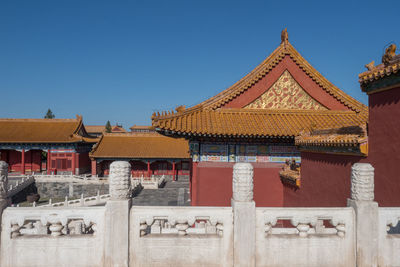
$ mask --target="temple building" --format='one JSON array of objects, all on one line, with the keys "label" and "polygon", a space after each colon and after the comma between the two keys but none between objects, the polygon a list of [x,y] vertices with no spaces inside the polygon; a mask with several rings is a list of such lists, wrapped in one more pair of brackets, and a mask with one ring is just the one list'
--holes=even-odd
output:
[{"label": "temple building", "polygon": [[309,64],[297,51],[288,40],[286,28],[281,35],[281,44],[261,64],[235,84],[213,97],[189,108],[181,106],[172,111],[153,114],[152,124],[160,134],[189,140],[191,159],[191,195],[192,205],[210,205],[229,206],[232,193],[231,169],[235,162],[251,162],[254,167],[254,198],[258,206],[284,206],[284,189],[291,186],[280,179],[279,172],[282,168],[282,163],[294,159],[298,163],[303,161],[295,144],[295,137],[301,133],[324,128],[339,128],[357,125],[365,126],[368,118],[368,108],[342,91],[330,82]]},{"label": "temple building", "polygon": [[99,140],[87,134],[80,115],[75,119],[0,119],[0,148],[1,160],[6,161],[9,165],[9,171],[23,174],[27,173],[38,172],[74,174],[78,174],[90,172],[90,160],[88,154],[94,144]]},{"label": "temple building", "polygon": [[141,132],[137,133],[105,133],[90,153],[90,157],[92,160],[92,175],[105,176],[109,175],[109,167],[112,162],[116,160],[126,160],[130,162],[132,167],[132,176],[137,177],[149,177],[153,175],[171,175],[173,180],[178,179],[182,175],[189,175],[189,162],[190,158],[188,142],[182,138],[179,139],[167,137],[154,132]]},{"label": "temple building", "polygon": [[133,126],[129,128],[132,131],[130,132],[141,133],[139,132],[144,133],[155,132],[155,131],[154,127],[150,126],[133,125]]},{"label": "temple building", "polygon": [[[106,127],[103,125],[86,125],[85,128],[89,135],[100,137],[102,134],[106,132]],[[120,125],[113,125],[115,126],[111,126],[111,132],[114,133],[123,133],[128,132]]]}]

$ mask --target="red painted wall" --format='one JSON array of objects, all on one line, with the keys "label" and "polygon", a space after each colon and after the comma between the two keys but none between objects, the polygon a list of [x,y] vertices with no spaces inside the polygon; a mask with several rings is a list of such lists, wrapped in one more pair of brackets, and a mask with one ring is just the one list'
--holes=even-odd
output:
[{"label": "red painted wall", "polygon": [[286,207],[342,207],[347,206],[347,198],[350,198],[351,174],[351,167],[354,163],[367,161],[364,157],[356,156],[328,154],[307,152],[301,152],[301,185],[299,189],[295,189],[289,186],[284,186],[284,199],[283,206]]},{"label": "red painted wall", "polygon": [[76,161],[75,167],[80,169],[80,173],[87,172],[91,169],[91,161],[89,157],[89,153],[76,153],[75,159]]},{"label": "red painted wall", "polygon": [[368,161],[375,169],[375,198],[380,206],[400,206],[400,114],[400,87],[393,89],[369,95],[369,150]]},{"label": "red painted wall", "polygon": [[[197,166],[196,172],[197,187],[192,189],[195,190],[196,200],[192,200],[196,206],[231,206],[232,188],[232,181],[233,167],[234,163],[210,162],[199,162]],[[252,163],[254,170],[254,199],[257,206],[279,207],[283,205],[283,186],[279,177],[279,172],[282,168],[282,164],[266,163]]]},{"label": "red painted wall", "polygon": [[[172,163],[165,161],[156,161],[150,164],[151,174],[158,175],[173,175],[172,167]],[[132,176],[136,177],[147,176],[147,163],[142,161],[134,160],[130,161],[131,165],[131,170]],[[109,175],[109,165],[114,161],[110,160],[100,162],[101,172],[97,175]],[[189,171],[188,166],[182,170],[182,163],[177,161],[176,166],[176,171],[177,175],[189,175]]]},{"label": "red painted wall", "polygon": [[[28,172],[39,172],[41,169],[41,150],[30,150],[25,152],[25,170]],[[4,159],[9,165],[9,167],[10,171],[15,172],[21,172],[22,170],[21,158],[22,152],[21,152],[14,150],[2,150]]]}]

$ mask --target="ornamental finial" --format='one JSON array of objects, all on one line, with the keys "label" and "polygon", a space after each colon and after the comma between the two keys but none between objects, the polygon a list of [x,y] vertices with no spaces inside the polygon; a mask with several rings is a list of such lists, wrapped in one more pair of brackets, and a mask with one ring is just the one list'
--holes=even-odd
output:
[{"label": "ornamental finial", "polygon": [[288,42],[288,37],[287,28],[285,28],[281,33],[281,43],[283,43],[287,44]]},{"label": "ornamental finial", "polygon": [[391,44],[387,49],[386,47],[385,53],[382,58],[382,62],[385,66],[389,65],[391,60],[395,57],[396,47],[396,45],[395,44]]}]

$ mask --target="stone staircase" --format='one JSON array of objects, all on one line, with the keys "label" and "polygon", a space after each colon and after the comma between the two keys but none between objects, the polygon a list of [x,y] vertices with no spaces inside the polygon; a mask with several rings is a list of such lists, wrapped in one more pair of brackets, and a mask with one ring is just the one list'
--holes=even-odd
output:
[{"label": "stone staircase", "polygon": [[172,181],[168,178],[165,185],[163,188],[155,189],[143,189],[138,196],[132,199],[132,205],[141,206],[190,206],[189,195],[189,176],[180,176],[178,181]]}]

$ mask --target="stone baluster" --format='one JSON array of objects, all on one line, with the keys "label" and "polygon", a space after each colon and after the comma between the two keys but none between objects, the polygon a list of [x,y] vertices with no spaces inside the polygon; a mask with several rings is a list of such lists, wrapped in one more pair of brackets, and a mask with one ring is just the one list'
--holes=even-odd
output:
[{"label": "stone baluster", "polygon": [[188,227],[189,229],[188,220],[184,219],[180,219],[176,220],[176,226],[175,226],[178,231],[178,235],[182,236],[187,235],[186,229],[187,231]]},{"label": "stone baluster", "polygon": [[346,231],[345,226],[344,224],[339,224],[336,226],[337,234],[339,237],[344,237],[345,235],[345,229]]},{"label": "stone baluster", "polygon": [[21,227],[16,223],[13,223],[11,226],[11,238],[15,238],[19,236],[20,236],[20,231]]},{"label": "stone baluster", "polygon": [[310,229],[310,225],[305,223],[299,223],[296,228],[299,232],[299,236],[302,237],[306,237],[308,236],[308,232]]},{"label": "stone baluster", "polygon": [[216,225],[217,235],[221,237],[223,236],[223,231],[224,227],[222,223],[219,223]]},{"label": "stone baluster", "polygon": [[233,191],[232,206],[233,210],[234,240],[233,247],[234,245],[234,266],[255,266],[255,249],[256,223],[255,212],[256,214],[255,203],[253,200],[253,166],[249,163],[236,163],[233,168]]},{"label": "stone baluster", "polygon": [[98,228],[96,223],[92,223],[91,226],[91,228],[93,232],[93,236],[96,236],[97,234]]},{"label": "stone baluster", "polygon": [[[357,267],[370,267],[378,265],[378,224],[379,220],[378,207],[378,203],[373,201],[374,199],[374,169],[369,163],[355,163],[351,169],[351,199],[348,199],[348,206],[353,207],[356,215],[356,224],[355,224],[357,243],[356,241],[357,261]],[[340,236],[342,233],[340,224],[339,223],[338,235]]]},{"label": "stone baluster", "polygon": [[148,226],[146,222],[145,221],[141,221],[143,222],[140,222],[140,236],[142,236],[146,235],[146,231]]},{"label": "stone baluster", "polygon": [[60,220],[56,214],[52,214],[48,216],[47,221],[50,224],[49,229],[51,233],[51,236],[56,237],[62,235],[62,231],[64,227],[62,225]]}]

